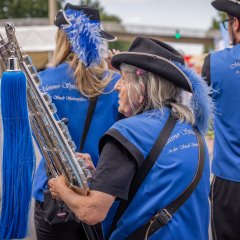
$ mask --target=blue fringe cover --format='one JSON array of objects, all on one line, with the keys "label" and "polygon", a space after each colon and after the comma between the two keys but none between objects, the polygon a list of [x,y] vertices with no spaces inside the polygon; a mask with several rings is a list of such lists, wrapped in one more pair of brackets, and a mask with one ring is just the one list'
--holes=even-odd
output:
[{"label": "blue fringe cover", "polygon": [[1,207],[0,230],[0,239],[20,239],[26,237],[28,229],[28,218],[31,198],[33,174],[35,169],[35,157],[29,120],[28,113],[26,93],[26,79],[24,73],[20,71],[8,71],[3,73],[1,81],[1,107],[2,113],[3,135],[2,178],[2,198]]}]

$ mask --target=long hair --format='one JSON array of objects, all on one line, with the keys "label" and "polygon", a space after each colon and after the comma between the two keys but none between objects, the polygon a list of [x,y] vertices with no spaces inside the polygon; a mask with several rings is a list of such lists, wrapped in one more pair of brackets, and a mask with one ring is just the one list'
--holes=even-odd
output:
[{"label": "long hair", "polygon": [[82,94],[87,97],[94,97],[99,95],[103,93],[104,89],[111,79],[112,75],[112,71],[106,71],[107,67],[106,61],[103,58],[102,61],[99,65],[90,68],[86,68],[82,62],[78,60],[77,55],[71,51],[71,46],[68,40],[66,33],[62,30],[59,29],[57,33],[56,42],[56,47],[51,60],[48,66],[55,67],[60,64],[64,61],[68,62],[74,73],[74,78],[76,79],[76,83],[77,87]]},{"label": "long hair", "polygon": [[[125,64],[121,64],[121,70],[128,72],[126,80],[129,84],[128,85],[128,96],[130,105],[132,109],[133,115],[135,115],[141,112],[145,112],[150,110],[155,109],[163,110],[164,107],[169,107],[170,105],[173,115],[178,117],[180,121],[185,121],[193,125],[194,123],[194,118],[190,108],[185,105],[181,104],[181,89],[169,81],[161,77],[149,72],[145,71],[138,75],[137,72],[138,68]],[[144,96],[144,100],[141,106],[137,109],[133,106],[131,97],[134,91],[138,96]]]}]

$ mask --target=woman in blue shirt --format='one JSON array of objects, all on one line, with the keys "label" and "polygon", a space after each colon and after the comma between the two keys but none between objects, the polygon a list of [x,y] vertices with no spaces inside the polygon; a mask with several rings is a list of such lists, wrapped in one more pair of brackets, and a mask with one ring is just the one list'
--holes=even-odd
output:
[{"label": "woman in blue shirt", "polygon": [[[209,88],[203,80],[191,70],[184,66],[184,59],[180,53],[165,43],[157,40],[145,37],[137,37],[133,42],[128,52],[119,53],[112,58],[112,65],[121,71],[122,78],[117,83],[115,88],[119,93],[119,110],[126,118],[117,122],[108,130],[100,141],[100,159],[90,187],[91,191],[88,196],[82,196],[76,193],[67,186],[65,178],[60,176],[49,181],[50,190],[53,197],[62,199],[76,215],[79,219],[89,224],[95,224],[102,221],[105,239],[117,240],[126,239],[146,239],[157,240],[162,239],[167,240],[188,239],[203,240],[208,239],[209,210],[208,198],[209,194],[209,171],[208,152],[205,144],[200,144],[199,140],[204,136],[196,137],[196,127],[202,134],[207,130],[208,120],[212,111],[212,103],[209,97]],[[178,119],[160,155],[144,180],[136,190],[135,194],[125,211],[118,220],[114,228],[111,227],[116,210],[115,200],[128,201],[129,191],[136,173],[148,159],[149,154],[155,142],[171,114]],[[160,210],[165,208],[182,194],[189,186],[195,178],[201,156],[206,159],[196,188],[187,199],[175,213],[165,212],[166,225],[153,231],[151,223],[143,234],[135,238],[131,235],[154,217]],[[182,104],[180,99],[182,90],[192,92],[191,107]],[[155,218],[155,223],[165,220]],[[206,154],[201,154],[203,149]]]},{"label": "woman in blue shirt", "polygon": [[[60,10],[55,19],[55,25],[59,28],[56,41],[56,48],[48,68],[39,74],[42,81],[40,88],[42,92],[47,92],[51,97],[57,109],[57,115],[59,119],[67,118],[68,122],[67,125],[71,136],[77,147],[77,151],[84,153],[89,153],[95,166],[98,161],[98,143],[100,138],[108,128],[112,126],[117,119],[118,112],[117,107],[117,93],[113,88],[120,75],[115,72],[108,70],[107,63],[107,45],[106,41],[114,41],[116,38],[100,29],[100,23],[99,10],[85,6],[78,6],[66,4],[64,10]],[[44,193],[47,189],[47,178],[44,159],[42,159],[35,175],[34,196],[36,200],[35,211],[35,225],[38,239],[73,239],[85,239],[85,234],[82,233],[81,223],[72,221],[55,225],[51,223],[44,213]],[[97,97],[97,101],[88,132],[83,146],[79,149],[90,100]],[[89,156],[85,154],[79,156],[84,157]]]}]

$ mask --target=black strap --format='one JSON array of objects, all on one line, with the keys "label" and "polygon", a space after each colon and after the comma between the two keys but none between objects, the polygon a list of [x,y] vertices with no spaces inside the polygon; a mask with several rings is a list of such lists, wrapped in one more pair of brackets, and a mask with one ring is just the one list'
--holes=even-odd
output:
[{"label": "black strap", "polygon": [[96,105],[98,97],[97,95],[96,97],[92,98],[90,98],[90,100],[86,118],[85,121],[82,135],[80,143],[79,152],[82,152],[82,150],[84,146],[84,145],[88,132],[91,122],[92,118]]},{"label": "black strap", "polygon": [[[98,98],[98,96],[94,97],[89,99],[89,105],[86,118],[85,121],[82,135],[79,148],[79,152],[82,152],[84,145],[88,132],[94,112],[94,110],[95,110]],[[101,223],[97,224],[93,226],[88,225],[82,222],[83,227],[85,232],[88,239],[89,240],[99,240],[103,239],[103,235],[101,225]]]},{"label": "black strap", "polygon": [[98,229],[99,226],[96,226],[99,225],[100,223],[100,228],[101,226],[100,222],[99,224],[95,225],[89,225],[83,222],[81,222],[83,228],[85,233],[88,240],[103,240],[102,232]]},{"label": "black strap", "polygon": [[122,200],[119,206],[116,214],[114,218],[110,233],[111,234],[114,230],[116,227],[118,221],[121,217],[127,208],[134,197],[138,189],[153,166],[163,149],[168,139],[169,138],[174,127],[176,125],[177,119],[175,118],[170,114],[170,115],[164,127],[160,133],[149,154],[144,161],[143,165],[140,168],[136,173],[134,177],[130,187],[128,201],[126,201]]},{"label": "black strap", "polygon": [[198,140],[199,152],[198,164],[196,172],[194,178],[188,187],[184,190],[180,196],[163,209],[162,209],[151,219],[141,227],[138,229],[127,238],[128,240],[132,240],[139,239],[137,240],[147,239],[153,234],[166,224],[171,220],[173,215],[185,202],[190,196],[193,192],[197,186],[201,178],[204,166],[205,156],[205,150],[203,141],[202,137],[199,132],[195,129],[194,130]]}]

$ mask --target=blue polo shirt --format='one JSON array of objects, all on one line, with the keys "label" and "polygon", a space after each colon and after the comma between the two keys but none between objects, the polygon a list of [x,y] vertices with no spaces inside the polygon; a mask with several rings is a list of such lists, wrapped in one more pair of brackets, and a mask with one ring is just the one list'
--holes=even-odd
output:
[{"label": "blue polo shirt", "polygon": [[210,54],[210,74],[211,82],[215,91],[212,96],[214,100],[216,107],[214,118],[214,127],[215,137],[213,155],[212,170],[213,174],[221,178],[237,182],[240,182],[240,113],[239,109],[240,99],[240,43],[232,48],[227,48],[221,51]]}]

